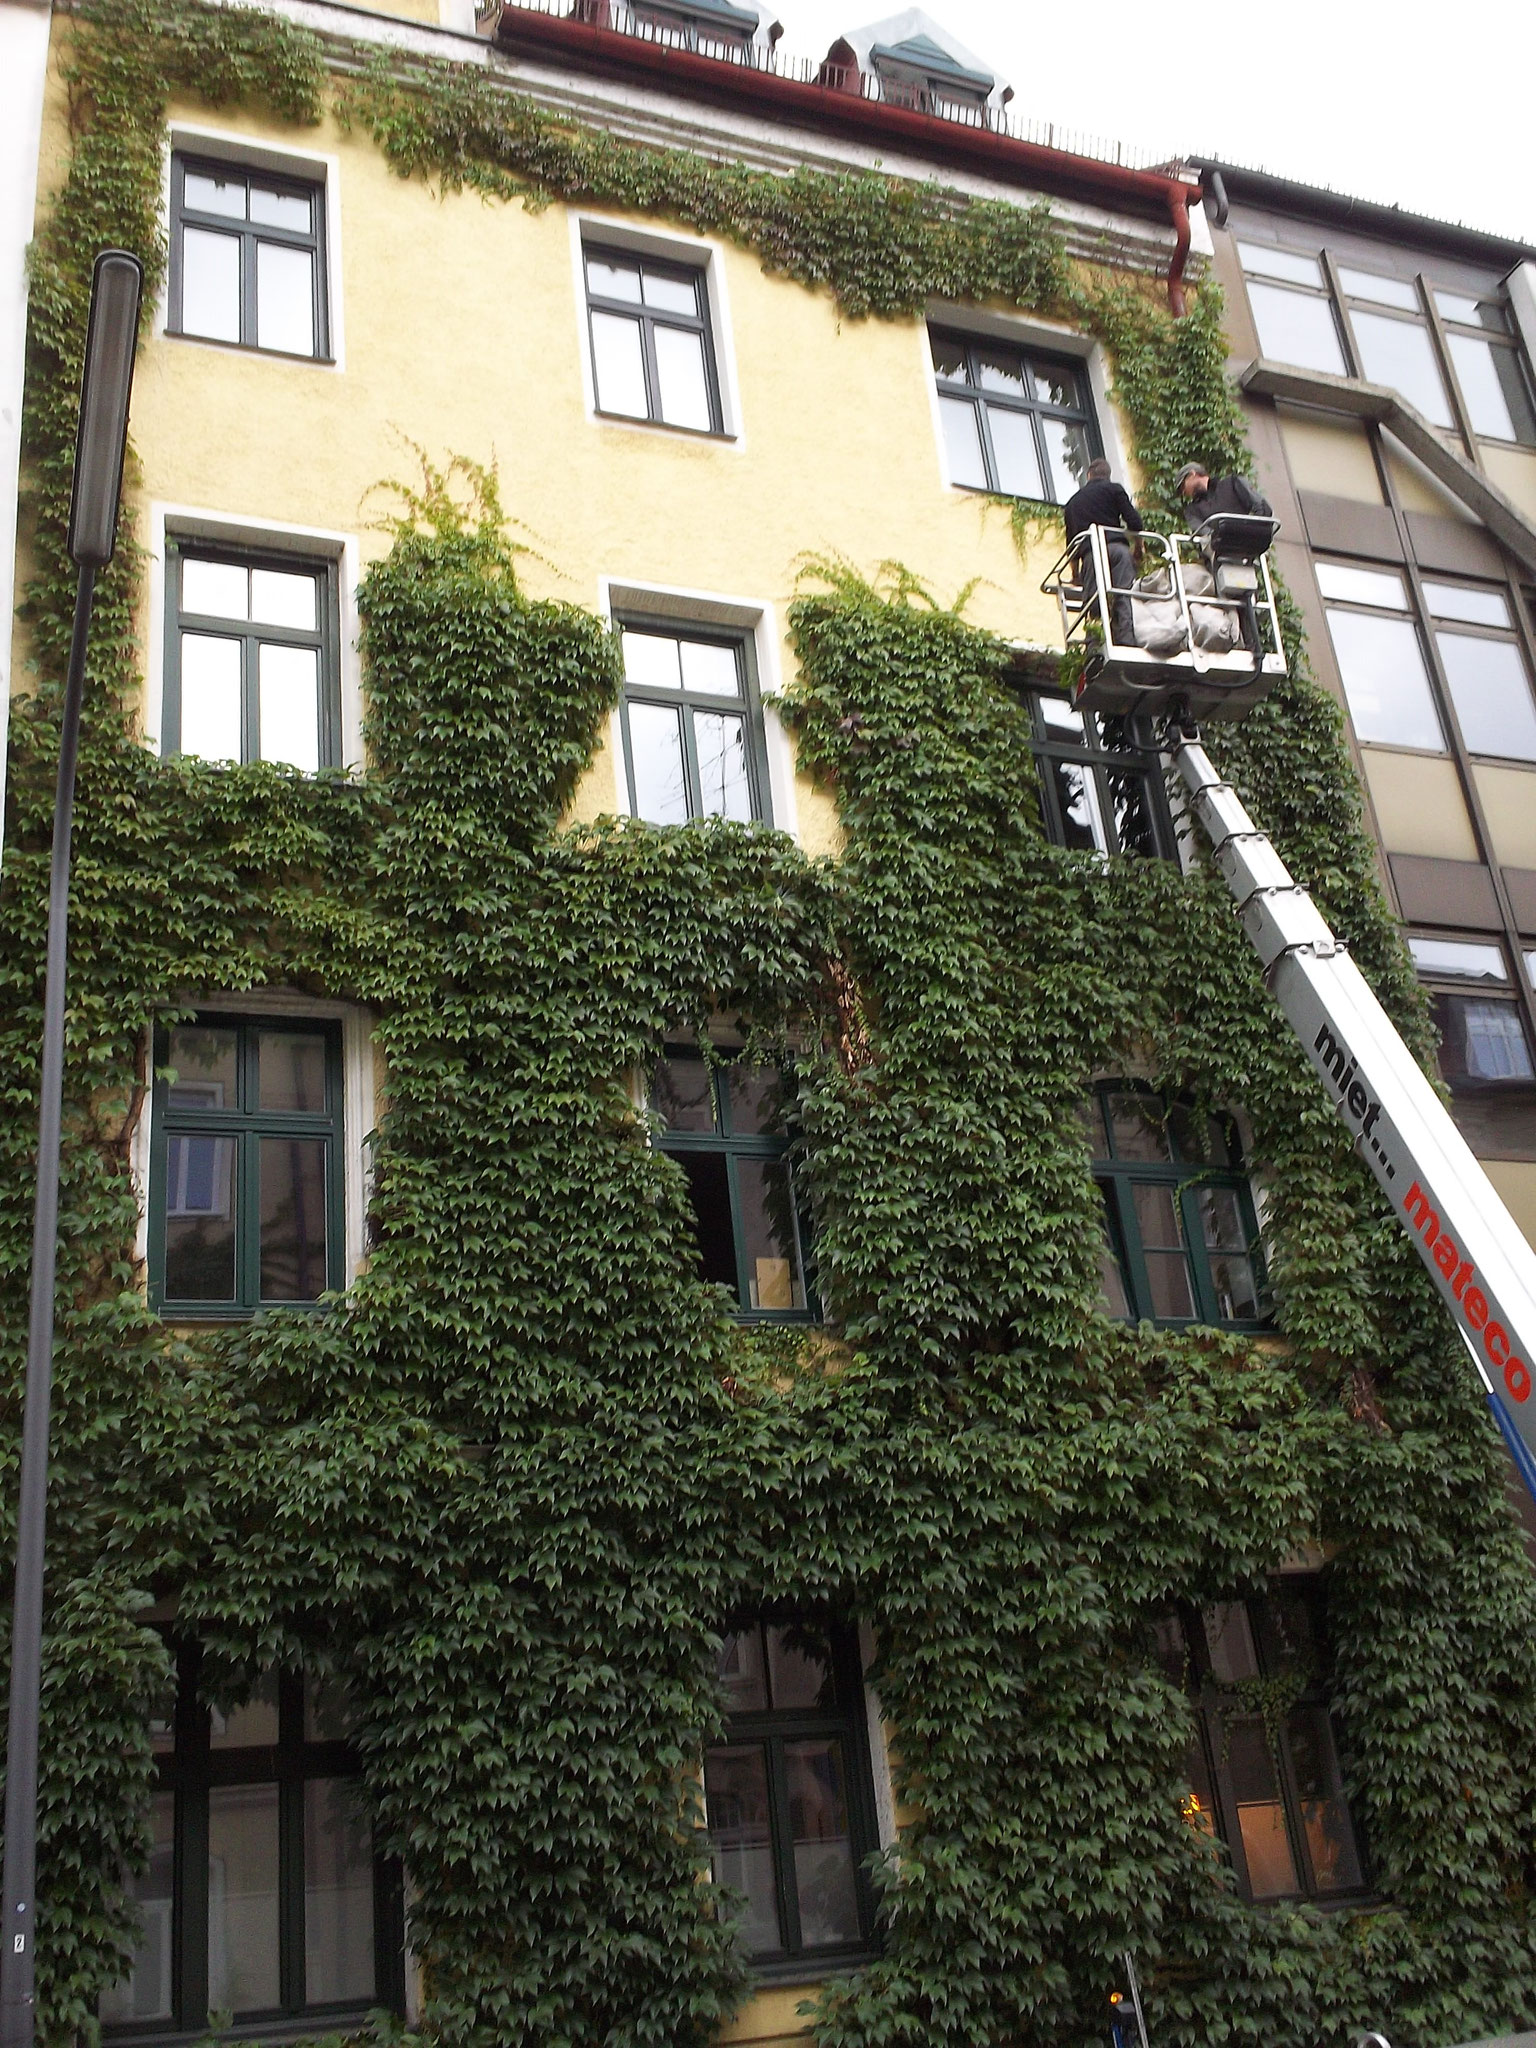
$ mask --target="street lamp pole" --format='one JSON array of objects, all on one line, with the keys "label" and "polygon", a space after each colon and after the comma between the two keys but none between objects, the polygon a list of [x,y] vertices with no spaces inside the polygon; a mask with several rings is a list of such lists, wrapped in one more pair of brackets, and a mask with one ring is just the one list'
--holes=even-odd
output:
[{"label": "street lamp pole", "polygon": [[35,1901],[39,1713],[46,1507],[58,1221],[62,1093],[65,1035],[68,896],[74,791],[89,626],[96,577],[114,551],[143,273],[137,257],[107,249],[94,264],[69,529],[69,550],[79,572],[61,729],[51,866],[29,1327],[17,1528],[0,1903],[0,2048],[30,2048],[34,2033]]}]

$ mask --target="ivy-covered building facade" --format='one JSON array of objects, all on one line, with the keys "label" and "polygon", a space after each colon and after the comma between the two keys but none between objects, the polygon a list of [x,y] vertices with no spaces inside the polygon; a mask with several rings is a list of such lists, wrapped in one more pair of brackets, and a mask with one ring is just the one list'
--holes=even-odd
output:
[{"label": "ivy-covered building facade", "polygon": [[[51,2043],[419,2034],[446,2045],[1100,2044],[1131,1955],[1154,2042],[1450,2046],[1532,2017],[1536,1602],[1497,1441],[1457,1341],[1282,1022],[1145,730],[1072,711],[1046,579],[1063,546],[1061,506],[1101,454],[1156,524],[1176,522],[1179,468],[1252,469],[1197,180],[1052,148],[1009,124],[1006,82],[916,12],[845,33],[811,66],[781,56],[767,14],[710,0],[561,12],[97,0],[45,23],[7,0],[3,34],[35,57],[37,151],[0,935],[6,1418],[19,1415],[46,865],[72,577],[63,542],[90,260],[104,244],[135,248],[149,271],[122,548],[100,598],[79,796],[43,1742],[41,2024]],[[1430,1065],[1432,1023],[1378,867],[1337,695],[1314,680],[1296,611],[1288,681],[1212,746]]]}]

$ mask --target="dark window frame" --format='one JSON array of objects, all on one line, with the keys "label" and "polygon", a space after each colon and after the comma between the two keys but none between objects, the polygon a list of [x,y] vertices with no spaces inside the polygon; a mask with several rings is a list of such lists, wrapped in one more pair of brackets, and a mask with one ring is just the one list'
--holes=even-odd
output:
[{"label": "dark window frame", "polygon": [[[1163,763],[1155,741],[1139,719],[1080,712],[1085,734],[1080,741],[1064,730],[1050,726],[1045,712],[1046,692],[1029,691],[1027,708],[1031,723],[1031,749],[1037,764],[1043,828],[1054,845],[1070,847],[1069,823],[1059,780],[1050,765],[1064,762],[1091,778],[1098,815],[1106,844],[1096,849],[1106,855],[1123,854],[1133,857],[1177,858],[1177,848]],[[1109,778],[1128,777],[1139,784],[1151,850],[1122,844]]]},{"label": "dark window frame", "polygon": [[172,1908],[172,2018],[104,2023],[105,2039],[138,2042],[203,2041],[209,2034],[207,1938],[209,1793],[218,1786],[275,1783],[279,1788],[279,2006],[240,2013],[230,2031],[241,2035],[290,2034],[299,2019],[338,2021],[382,2009],[405,2015],[405,1935],[403,1874],[398,1860],[376,1854],[373,1859],[374,1994],[368,1999],[307,2003],[304,1994],[305,1941],[304,1786],[313,1779],[359,1778],[362,1766],[355,1745],[345,1740],[305,1740],[305,1680],[299,1673],[280,1673],[277,1686],[279,1737],[277,1744],[225,1749],[212,1747],[210,1712],[199,1696],[203,1660],[199,1644],[178,1646],[172,1749],[156,1757],[156,1791],[174,1796]]},{"label": "dark window frame", "polygon": [[[782,1948],[751,1953],[752,1972],[764,1981],[805,1980],[870,1959],[878,1951],[875,1930],[876,1902],[865,1863],[880,1849],[863,1669],[855,1625],[816,1617],[829,1636],[835,1703],[831,1708],[777,1708],[726,1716],[723,1738],[711,1749],[759,1746],[766,1750],[771,1823],[771,1848],[780,1927],[792,1936]],[[807,1949],[793,1937],[799,1926],[783,1744],[797,1739],[841,1740],[845,1760],[850,1840],[860,1935],[855,1942]],[[806,1616],[776,1609],[735,1617],[724,1635],[802,1622]]]},{"label": "dark window frame", "polygon": [[[582,280],[586,311],[588,360],[592,370],[594,410],[602,418],[660,427],[705,438],[727,438],[719,364],[711,317],[707,260],[692,263],[684,258],[666,258],[583,235],[581,240]],[[601,405],[597,371],[597,350],[591,322],[594,311],[631,319],[640,325],[643,369],[647,401],[647,417],[607,410]],[[711,423],[707,430],[667,420],[661,410],[661,392],[654,337],[656,326],[673,327],[702,337],[706,387]],[[590,258],[638,266],[642,274],[647,271],[693,286],[697,311],[695,316],[593,292],[587,266]]]},{"label": "dark window frame", "polygon": [[[822,1312],[815,1285],[811,1246],[812,1236],[795,1168],[796,1140],[767,1133],[733,1133],[730,1129],[731,1109],[729,1091],[720,1084],[718,1067],[732,1063],[727,1057],[702,1054],[697,1044],[670,1040],[661,1047],[659,1058],[703,1059],[709,1073],[716,1129],[710,1133],[659,1128],[653,1137],[656,1150],[673,1157],[704,1154],[725,1158],[730,1203],[732,1236],[737,1272],[735,1320],[744,1324],[813,1324],[820,1321]],[[751,1308],[745,1234],[741,1224],[741,1199],[735,1161],[754,1158],[784,1161],[789,1173],[790,1215],[795,1235],[795,1253],[806,1304],[804,1308],[760,1309]]]},{"label": "dark window frame", "polygon": [[[1344,1801],[1350,1836],[1360,1871],[1360,1883],[1332,1888],[1319,1887],[1307,1834],[1289,1726],[1281,1727],[1277,1744],[1266,1727],[1265,1737],[1274,1771],[1297,1890],[1255,1897],[1244,1848],[1235,1792],[1227,1760],[1226,1720],[1263,1718],[1262,1708],[1212,1671],[1202,1611],[1182,1602],[1175,1611],[1184,1651],[1184,1687],[1194,1718],[1190,1760],[1196,1764],[1206,1799],[1213,1799],[1212,1828],[1228,1852],[1239,1889],[1249,1902],[1264,1906],[1303,1901],[1325,1911],[1356,1907],[1376,1897],[1366,1839],[1358,1817]],[[1330,1659],[1324,1594],[1311,1575],[1284,1574],[1276,1587],[1265,1593],[1219,1604],[1241,1606],[1246,1612],[1262,1685],[1277,1682],[1284,1669],[1275,1654],[1279,1593],[1303,1601],[1309,1610],[1313,1635],[1322,1655],[1318,1666],[1286,1703],[1286,1717],[1302,1711],[1324,1715],[1337,1763],[1339,1752],[1329,1695]]]},{"label": "dark window frame", "polygon": [[[992,335],[984,335],[930,320],[927,329],[930,348],[936,339],[964,348],[971,376],[969,381],[946,377],[931,365],[935,390],[941,398],[970,402],[978,414],[978,431],[987,483],[984,487],[955,482],[955,487],[1013,499],[997,482],[999,470],[987,411],[993,406],[1029,416],[1041,483],[1054,483],[1052,456],[1039,423],[1047,417],[1084,427],[1091,459],[1103,456],[1104,444],[1084,358],[1054,353]],[[1017,395],[981,386],[975,356],[982,350],[1005,351],[1019,358],[1026,383],[1034,367],[1071,373],[1083,398],[1078,406],[1065,407],[1028,395]],[[1037,502],[1063,504],[1065,499],[1045,498]]]},{"label": "dark window frame", "polygon": [[[1235,1117],[1222,1113],[1229,1153],[1241,1163],[1231,1167],[1178,1159],[1170,1112],[1189,1107],[1181,1101],[1170,1102],[1145,1083],[1113,1079],[1096,1082],[1091,1092],[1094,1117],[1092,1175],[1104,1198],[1110,1254],[1118,1266],[1132,1321],[1152,1321],[1160,1327],[1185,1328],[1200,1325],[1257,1333],[1273,1325],[1267,1307],[1267,1267],[1250,1178]],[[1133,1187],[1148,1184],[1171,1188],[1178,1211],[1185,1262],[1195,1313],[1186,1317],[1157,1316],[1135,1209]],[[1201,1190],[1225,1190],[1234,1193],[1261,1310],[1257,1317],[1226,1317],[1220,1314],[1197,1200]],[[1131,1095],[1146,1101],[1150,1117],[1164,1127],[1174,1158],[1167,1163],[1119,1158],[1113,1153],[1114,1137],[1104,1103],[1109,1095]]]},{"label": "dark window frame", "polygon": [[[241,641],[241,765],[259,760],[258,650],[262,643],[315,648],[319,657],[318,770],[341,767],[341,650],[339,564],[334,557],[249,548],[187,536],[166,537],[165,653],[161,721],[161,748],[163,756],[180,755],[182,687],[181,635],[188,630]],[[181,605],[182,565],[188,558],[250,569],[310,574],[317,578],[318,628],[314,631],[186,612]]]},{"label": "dark window frame", "polygon": [[[1510,972],[1510,948],[1500,935],[1489,932],[1471,933],[1414,929],[1409,939],[1467,944],[1498,953],[1504,969],[1503,977],[1456,975],[1448,969],[1414,961],[1418,978],[1432,1002],[1434,1023],[1442,1041],[1437,1051],[1437,1070],[1450,1093],[1453,1116],[1478,1157],[1524,1161],[1536,1158],[1536,1141],[1518,1137],[1522,1124],[1536,1123],[1536,1047],[1532,1043],[1521,998],[1519,975],[1527,971],[1525,947],[1515,952],[1516,971]],[[1486,1078],[1446,1071],[1445,1055],[1452,1038],[1445,1005],[1482,1000],[1514,1014],[1528,1067],[1526,1074]]]},{"label": "dark window frame", "polygon": [[[206,158],[176,149],[172,156],[171,171],[167,333],[216,346],[236,347],[290,361],[332,362],[329,312],[329,266],[326,242],[326,187],[323,179],[275,171],[238,159]],[[186,335],[182,326],[183,230],[188,225],[240,239],[240,338],[237,343],[199,335]],[[310,251],[314,258],[312,270],[314,349],[308,356],[262,346],[256,339],[257,302],[256,245],[262,241]],[[312,227],[308,233],[271,224],[242,221],[188,207],[184,196],[186,171],[227,181],[242,177],[248,186],[253,179],[274,189],[310,199]]]},{"label": "dark window frame", "polygon": [[741,691],[734,698],[690,689],[685,684],[677,689],[625,681],[619,708],[626,792],[631,817],[639,817],[629,712],[632,701],[680,710],[691,824],[718,814],[704,811],[692,712],[717,712],[742,716],[747,733],[746,761],[753,820],[771,826],[773,818],[764,716],[755,653],[755,637],[749,630],[694,623],[661,613],[644,613],[627,608],[614,616],[616,629],[730,648],[736,659]]},{"label": "dark window frame", "polygon": [[[151,1311],[174,1321],[239,1321],[278,1307],[313,1312],[319,1303],[262,1300],[259,1295],[259,1140],[263,1137],[319,1138],[325,1142],[326,1294],[340,1291],[346,1285],[344,1062],[343,1035],[339,1020],[209,1009],[200,1009],[184,1028],[236,1029],[240,1105],[232,1110],[200,1110],[170,1105],[164,1073],[169,1064],[169,1027],[155,1027],[148,1227],[148,1301]],[[214,1302],[167,1297],[164,1280],[168,1182],[168,1140],[174,1134],[231,1137],[237,1144],[235,1300]],[[325,1038],[326,1111],[321,1113],[264,1111],[247,1105],[256,1103],[257,1034],[265,1032],[317,1035]]]}]

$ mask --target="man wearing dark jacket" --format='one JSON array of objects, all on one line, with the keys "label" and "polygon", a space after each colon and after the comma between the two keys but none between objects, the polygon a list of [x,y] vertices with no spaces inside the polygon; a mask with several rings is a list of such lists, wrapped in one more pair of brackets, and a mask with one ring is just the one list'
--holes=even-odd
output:
[{"label": "man wearing dark jacket", "polygon": [[[1111,480],[1110,464],[1101,457],[1089,462],[1086,481],[1068,500],[1064,509],[1066,537],[1069,544],[1096,525],[1106,529],[1105,543],[1109,569],[1114,642],[1124,645],[1135,645],[1132,601],[1124,592],[1133,587],[1135,572],[1133,556],[1124,532],[1141,533],[1144,521],[1123,486]],[[1085,547],[1078,556],[1085,601],[1093,601],[1097,587],[1092,551]]]},{"label": "man wearing dark jacket", "polygon": [[1273,508],[1240,475],[1230,474],[1213,483],[1205,466],[1190,461],[1183,466],[1176,480],[1176,488],[1186,503],[1186,518],[1191,531],[1197,530],[1210,517],[1220,514],[1237,514],[1271,517]]}]

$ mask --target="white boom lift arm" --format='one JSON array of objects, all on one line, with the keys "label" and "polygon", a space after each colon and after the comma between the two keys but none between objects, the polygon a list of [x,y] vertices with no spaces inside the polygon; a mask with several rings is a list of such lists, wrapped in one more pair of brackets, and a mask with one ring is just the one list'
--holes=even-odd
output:
[{"label": "white boom lift arm", "polygon": [[1536,1257],[1346,949],[1335,939],[1307,892],[1294,881],[1269,839],[1255,827],[1233,788],[1219,777],[1198,738],[1171,732],[1177,769],[1265,969],[1268,985],[1321,1077],[1355,1143],[1434,1280],[1471,1353],[1494,1415],[1525,1485],[1536,1494]]}]

